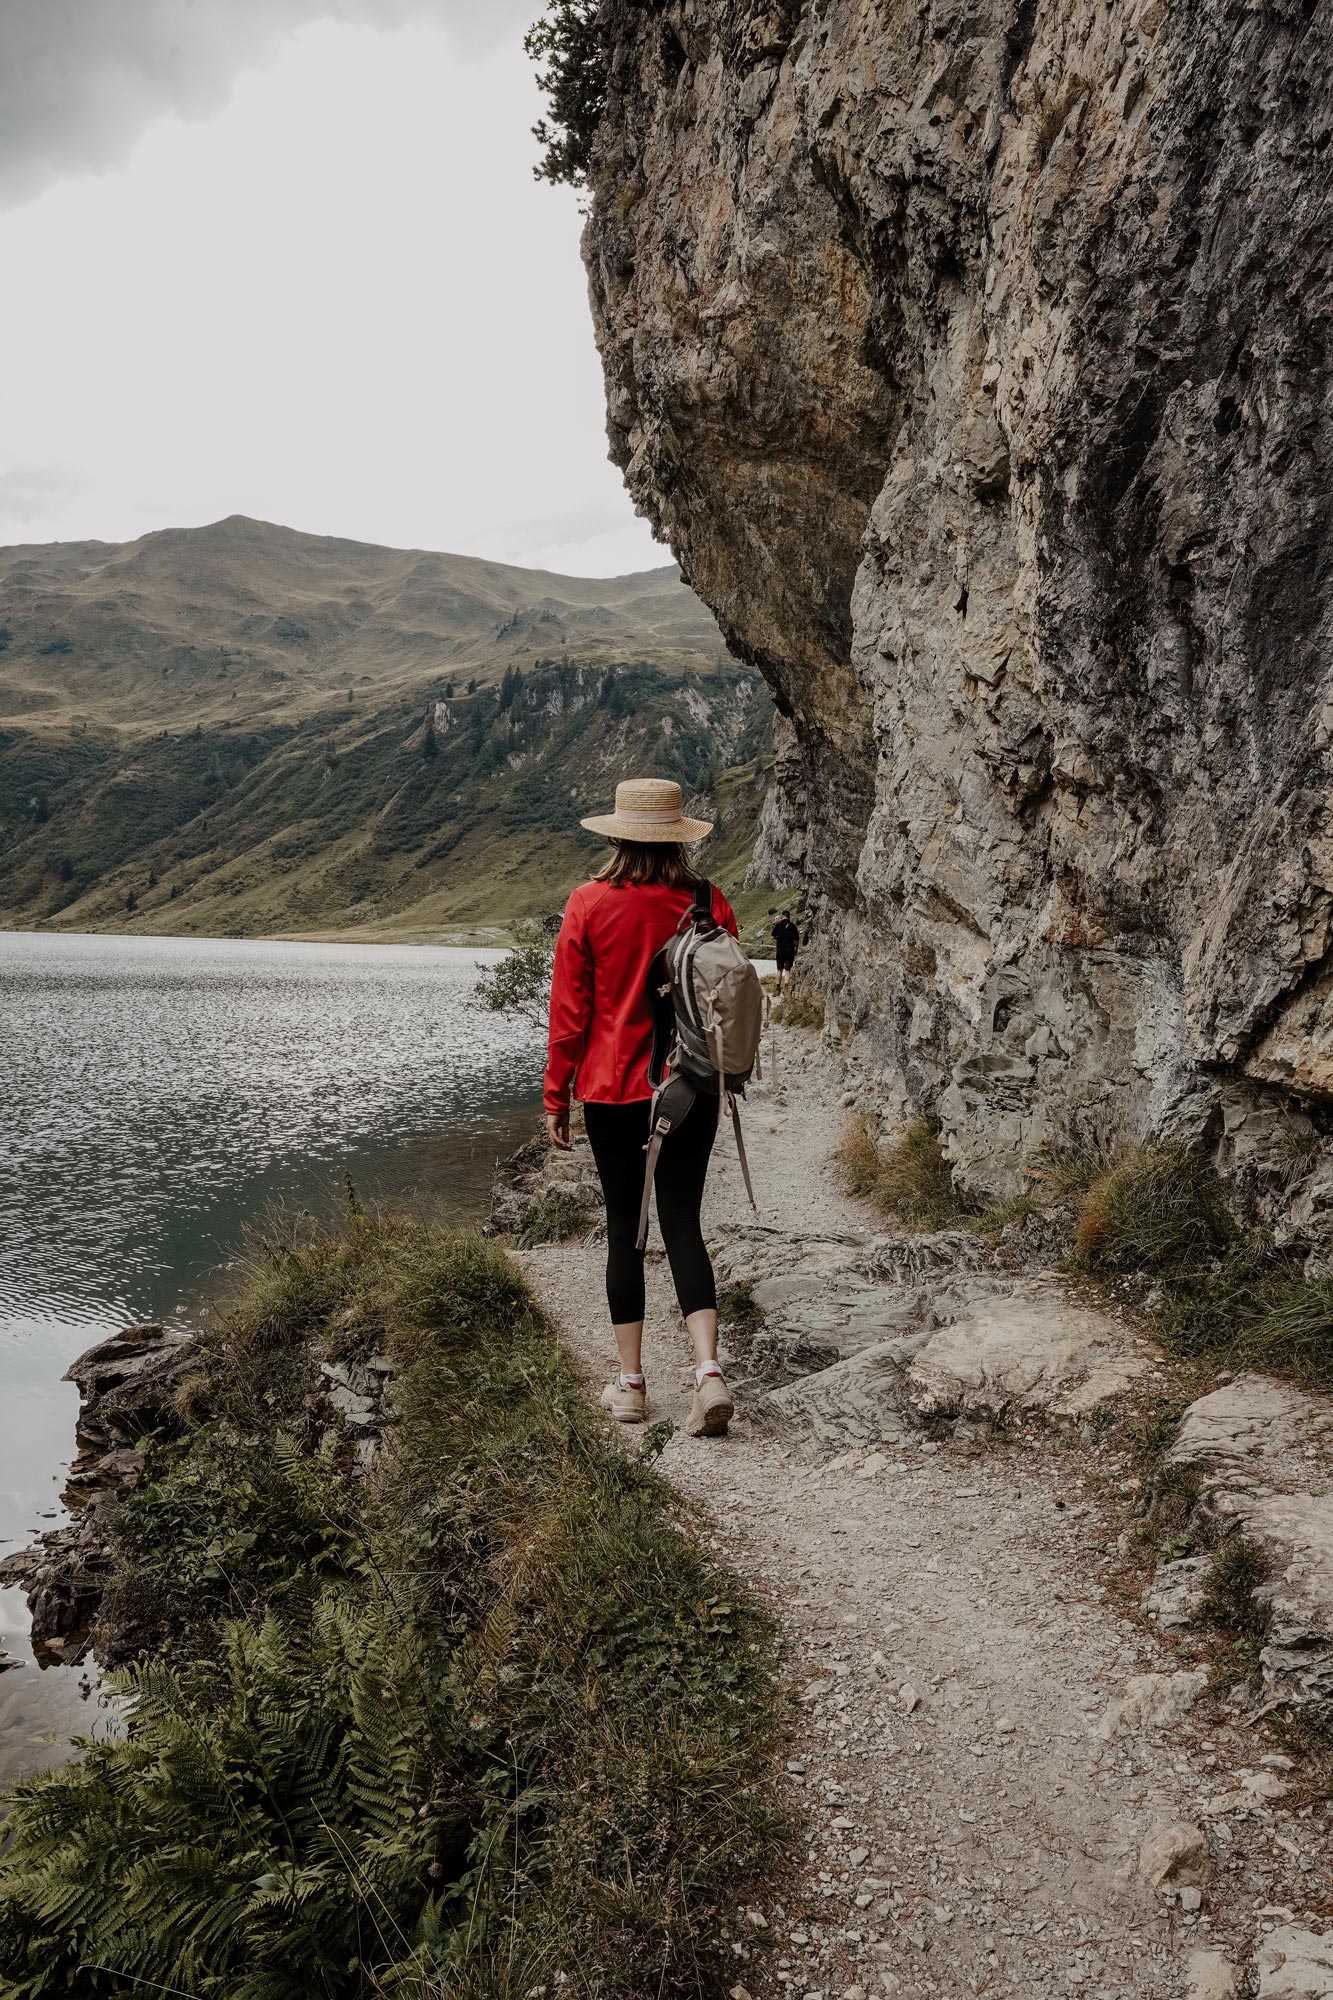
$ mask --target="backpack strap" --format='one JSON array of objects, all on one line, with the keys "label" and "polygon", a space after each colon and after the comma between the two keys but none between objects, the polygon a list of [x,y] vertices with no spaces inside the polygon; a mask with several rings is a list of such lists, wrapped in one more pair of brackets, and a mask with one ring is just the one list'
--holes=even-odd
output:
[{"label": "backpack strap", "polygon": [[[754,1074],[756,1081],[762,1082],[764,1078],[762,1062],[762,1037],[765,1030],[771,1027],[771,1010],[770,997],[766,991],[763,995],[759,1036],[755,1052]],[[776,1082],[776,1051],[774,1043],[771,1065],[772,1077]]]},{"label": "backpack strap", "polygon": [[652,1191],[659,1157],[665,1138],[680,1124],[695,1102],[696,1092],[684,1077],[674,1074],[655,1093],[650,1110],[650,1136],[645,1148],[647,1157],[636,1247],[640,1252],[646,1248]]},{"label": "backpack strap", "polygon": [[712,930],[717,928],[713,914],[714,887],[709,880],[704,879],[695,884],[689,909],[681,920],[681,929],[689,922],[698,928]]},{"label": "backpack strap", "polygon": [[675,1012],[671,996],[671,976],[664,947],[652,958],[647,977],[647,993],[653,1028],[652,1047],[649,1062],[649,1079],[655,1091],[665,1082],[668,1058],[675,1035]]},{"label": "backpack strap", "polygon": [[724,1102],[727,1114],[732,1120],[739,1162],[751,1212],[756,1218],[759,1213],[754,1195],[742,1133],[738,1102],[735,1093],[729,1090],[725,1092]]}]

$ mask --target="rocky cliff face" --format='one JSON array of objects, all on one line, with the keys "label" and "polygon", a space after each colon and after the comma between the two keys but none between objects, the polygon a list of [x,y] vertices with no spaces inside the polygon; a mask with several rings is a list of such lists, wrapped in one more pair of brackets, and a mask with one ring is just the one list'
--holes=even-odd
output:
[{"label": "rocky cliff face", "polygon": [[964,1179],[980,1191],[1010,1188],[1037,1148],[1125,1132],[1188,1130],[1208,1137],[1249,1198],[1333,1257],[1333,663],[1329,627],[1330,306],[1333,302],[1333,8],[1323,0],[787,0],[606,0],[611,67],[585,244],[616,458],[738,651],[764,668],[784,716],[781,795],[763,833],[769,855],[811,881],[826,981],[887,1116],[913,1105],[939,1120]]}]

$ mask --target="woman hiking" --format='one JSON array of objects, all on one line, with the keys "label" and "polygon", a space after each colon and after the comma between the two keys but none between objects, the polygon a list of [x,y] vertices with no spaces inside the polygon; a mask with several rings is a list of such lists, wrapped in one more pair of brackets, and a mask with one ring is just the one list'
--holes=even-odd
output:
[{"label": "woman hiking", "polygon": [[[681,788],[673,782],[645,779],[618,784],[614,813],[581,820],[582,826],[611,840],[612,855],[594,878],[572,891],[555,950],[544,1099],[550,1140],[559,1149],[570,1150],[570,1090],[580,1100],[607,1210],[607,1296],[620,1367],[602,1393],[602,1404],[619,1423],[641,1423],[647,1414],[642,1342],[645,1307],[644,1253],[636,1247],[653,1085],[648,1078],[654,1028],[647,976],[652,960],[673,935],[699,881],[686,848],[712,831],[711,823],[683,817]],[[693,1435],[725,1433],[733,1411],[732,1399],[717,1359],[717,1303],[714,1276],[701,1229],[701,1202],[718,1120],[714,1103],[702,1100],[664,1139],[656,1173],[658,1218],[679,1304],[694,1349],[694,1396],[688,1428]],[[737,923],[725,896],[713,889],[713,920],[735,936]]]}]

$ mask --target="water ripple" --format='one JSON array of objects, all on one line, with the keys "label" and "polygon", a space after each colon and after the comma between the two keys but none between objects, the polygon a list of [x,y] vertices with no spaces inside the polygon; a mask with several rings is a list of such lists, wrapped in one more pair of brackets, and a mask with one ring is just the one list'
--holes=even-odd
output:
[{"label": "water ripple", "polygon": [[[169,1311],[177,1278],[187,1282],[223,1254],[242,1217],[276,1197],[304,1201],[346,1163],[447,1130],[473,1148],[534,1091],[538,1061],[531,1034],[472,1005],[477,965],[495,955],[438,948],[305,946],[239,941],[28,937],[0,936],[0,1080],[4,1093],[3,1150],[0,1154],[0,1326],[58,1300],[61,1318],[94,1318],[112,1289],[135,1311]],[[442,1196],[450,1195],[448,1161],[435,1161]]]}]

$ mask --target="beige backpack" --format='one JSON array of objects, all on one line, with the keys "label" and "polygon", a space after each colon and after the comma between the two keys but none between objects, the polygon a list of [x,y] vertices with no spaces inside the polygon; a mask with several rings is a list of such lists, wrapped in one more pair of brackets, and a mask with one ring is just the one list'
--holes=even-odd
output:
[{"label": "beige backpack", "polygon": [[701,1098],[716,1100],[715,1118],[724,1111],[732,1119],[741,1169],[752,1213],[757,1214],[736,1101],[758,1067],[768,1002],[752,962],[737,940],[714,921],[712,883],[700,881],[674,935],[654,958],[647,977],[654,1018],[654,1045],[649,1078],[655,1085],[637,1247],[645,1248],[653,1183],[663,1141]]}]

